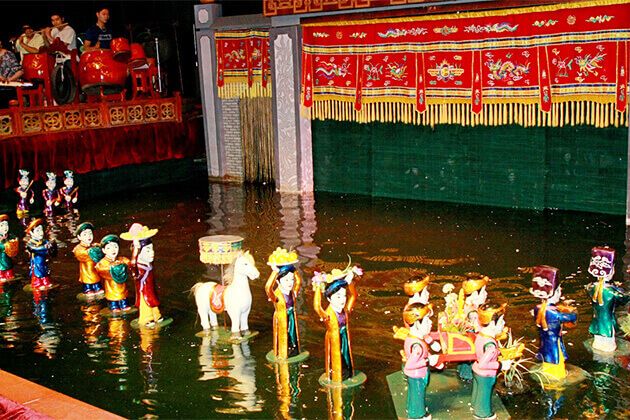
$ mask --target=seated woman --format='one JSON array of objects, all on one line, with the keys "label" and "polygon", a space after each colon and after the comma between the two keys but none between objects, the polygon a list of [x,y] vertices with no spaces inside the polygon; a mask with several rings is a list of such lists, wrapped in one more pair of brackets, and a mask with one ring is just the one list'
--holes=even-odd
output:
[{"label": "seated woman", "polygon": [[8,108],[9,101],[16,98],[16,92],[14,88],[2,88],[1,84],[3,83],[19,81],[23,74],[23,69],[13,52],[10,51],[4,48],[0,41],[0,108]]}]

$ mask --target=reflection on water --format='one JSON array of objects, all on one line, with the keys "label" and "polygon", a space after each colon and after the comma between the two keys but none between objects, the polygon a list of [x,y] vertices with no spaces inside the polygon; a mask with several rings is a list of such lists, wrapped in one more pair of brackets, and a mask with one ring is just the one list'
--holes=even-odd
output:
[{"label": "reflection on water", "polygon": [[351,388],[347,389],[339,388],[326,389],[328,408],[328,419],[343,420],[352,419],[354,415],[354,400],[357,393],[357,388]]},{"label": "reflection on water", "polygon": [[83,314],[83,339],[88,348],[87,353],[88,358],[93,362],[100,362],[102,359],[103,351],[108,345],[107,340],[104,336],[103,316],[100,313],[101,309],[101,305],[97,303],[87,303],[80,306],[80,309]]},{"label": "reflection on water", "polygon": [[[22,291],[28,261],[22,253],[17,260],[16,273],[21,279],[14,285],[0,285],[0,367],[127,417],[158,416],[169,418],[229,417],[296,418],[393,418],[394,410],[384,377],[399,369],[400,343],[391,339],[391,326],[400,324],[400,311],[406,302],[401,285],[411,276],[432,272],[431,299],[439,311],[443,301],[442,286],[449,281],[458,285],[468,272],[482,272],[494,279],[488,288],[490,301],[510,301],[506,323],[533,348],[538,333],[529,311],[538,302],[528,292],[532,276],[517,269],[546,263],[560,268],[564,296],[577,302],[578,324],[565,338],[570,363],[585,369],[591,376],[575,388],[558,391],[542,391],[534,385],[526,394],[504,397],[504,403],[514,418],[630,417],[629,372],[608,360],[594,359],[584,346],[592,311],[583,287],[591,280],[586,272],[592,246],[608,244],[618,249],[617,279],[629,278],[626,269],[630,261],[623,217],[574,213],[523,211],[319,193],[312,195],[281,194],[269,189],[223,184],[198,185],[191,187],[154,190],[82,204],[82,215],[60,216],[50,225],[48,236],[67,245],[74,241],[74,230],[81,221],[91,220],[97,227],[96,237],[122,231],[134,221],[159,228],[160,241],[156,243],[156,272],[160,272],[160,300],[166,311],[177,314],[172,325],[159,331],[131,331],[129,320],[105,318],[99,314],[104,303],[82,303],[75,300],[80,288],[76,278],[77,266],[69,245],[52,262],[53,277],[61,285],[44,299]],[[250,283],[253,299],[250,327],[261,332],[254,340],[238,344],[220,344],[218,334],[199,339],[193,335],[199,328],[194,305],[186,290],[205,277],[218,278],[218,269],[198,262],[197,238],[217,233],[244,236],[244,247],[252,251],[262,278]],[[369,381],[357,390],[323,390],[317,380],[324,367],[324,330],[312,312],[312,291],[308,284],[314,269],[344,268],[348,255],[367,272],[357,283],[359,296],[353,318],[353,346],[356,367],[368,375]],[[265,260],[277,246],[298,249],[305,283],[297,299],[302,346],[312,354],[305,363],[293,365],[270,365],[264,356],[272,347],[272,309],[262,287],[270,271]]]},{"label": "reflection on water", "polygon": [[278,411],[282,418],[286,419],[299,418],[301,417],[298,397],[299,398],[301,391],[299,382],[301,374],[299,363],[290,364],[286,363],[275,363],[273,367],[276,379],[277,393],[278,400],[280,404]]},{"label": "reflection on water", "polygon": [[140,338],[140,346],[142,353],[140,361],[140,369],[144,382],[144,391],[145,397],[141,401],[143,405],[147,408],[148,413],[144,416],[145,418],[154,416],[158,405],[158,401],[155,397],[159,390],[158,383],[159,373],[158,366],[161,364],[157,361],[159,356],[159,330],[155,329],[139,328]]},{"label": "reflection on water", "polygon": [[105,351],[105,358],[109,367],[104,371],[112,375],[118,375],[118,390],[126,390],[126,376],[129,370],[128,353],[128,349],[125,343],[130,330],[127,319],[112,317],[108,319],[108,331],[107,335],[109,340],[108,345]]},{"label": "reflection on water", "polygon": [[199,362],[201,373],[200,381],[217,381],[211,396],[213,400],[222,402],[215,409],[217,413],[230,414],[241,414],[258,412],[262,411],[262,400],[257,396],[256,377],[256,361],[250,352],[250,344],[246,341],[236,344],[228,344],[219,341],[219,334],[217,330],[212,330],[210,335],[202,338],[202,342],[199,348]]},{"label": "reflection on water", "polygon": [[57,352],[57,348],[61,339],[61,334],[59,325],[52,320],[51,305],[51,300],[48,291],[33,291],[33,313],[38,321],[42,331],[36,340],[34,351],[36,353],[44,355],[50,359],[54,358]]}]

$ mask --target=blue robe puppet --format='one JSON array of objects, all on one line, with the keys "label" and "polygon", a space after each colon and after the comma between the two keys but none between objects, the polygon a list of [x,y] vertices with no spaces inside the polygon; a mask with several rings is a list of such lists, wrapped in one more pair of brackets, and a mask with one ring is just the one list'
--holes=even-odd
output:
[{"label": "blue robe puppet", "polygon": [[534,308],[534,315],[539,333],[540,342],[537,358],[542,361],[542,371],[548,379],[559,381],[566,377],[566,371],[565,362],[568,358],[562,336],[563,326],[570,327],[574,325],[577,320],[577,315],[574,308],[560,304],[561,290],[557,276],[558,268],[542,265],[534,267],[532,283],[530,293],[541,300],[541,303]]},{"label": "blue robe puppet", "polygon": [[29,239],[26,245],[26,249],[30,256],[29,277],[30,277],[32,290],[45,290],[53,287],[50,276],[50,269],[49,264],[52,257],[56,256],[57,248],[55,241],[49,241],[44,238],[44,229],[43,220],[39,218],[32,220],[25,230],[25,234],[29,235]]}]

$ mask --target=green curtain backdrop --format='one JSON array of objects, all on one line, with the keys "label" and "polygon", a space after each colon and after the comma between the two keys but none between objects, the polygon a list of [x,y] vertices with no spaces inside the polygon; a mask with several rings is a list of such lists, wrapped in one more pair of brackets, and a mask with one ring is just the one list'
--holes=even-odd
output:
[{"label": "green curtain backdrop", "polygon": [[366,124],[314,120],[312,130],[313,136],[315,189],[321,191],[355,193],[378,196],[534,209],[554,208],[617,214],[625,214],[627,163],[627,128],[598,128],[587,126],[555,128],[526,128],[518,126],[468,127],[439,125],[434,128],[413,125],[376,123]]}]

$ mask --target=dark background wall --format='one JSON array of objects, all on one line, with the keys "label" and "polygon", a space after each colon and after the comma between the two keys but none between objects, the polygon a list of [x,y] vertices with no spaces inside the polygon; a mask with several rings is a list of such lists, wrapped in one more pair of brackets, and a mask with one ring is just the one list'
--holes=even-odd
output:
[{"label": "dark background wall", "polygon": [[362,124],[331,121],[313,121],[314,174],[316,191],[347,192],[379,196],[533,209],[555,208],[618,214],[625,214],[627,163],[627,128],[598,128],[587,126],[555,128],[527,128],[516,126],[482,127],[464,127],[452,125],[439,125],[434,128],[402,124]]},{"label": "dark background wall", "polygon": [[[201,2],[190,0],[117,1],[102,2],[96,1],[23,1],[2,1],[0,5],[3,21],[0,31],[0,38],[5,46],[11,37],[19,36],[22,32],[22,25],[27,23],[36,29],[50,26],[50,14],[56,11],[65,15],[66,19],[79,35],[85,32],[87,28],[95,23],[95,10],[102,5],[110,8],[110,23],[115,35],[137,40],[155,34],[167,44],[167,56],[164,64],[170,73],[169,82],[172,89],[180,90],[176,51],[175,34],[178,40],[185,96],[199,97],[194,39],[194,21],[193,6]],[[262,13],[262,0],[255,1],[225,0],[216,2],[222,5],[225,16]]]}]

